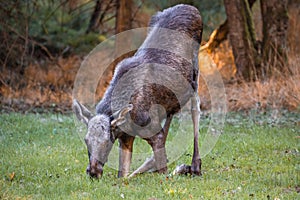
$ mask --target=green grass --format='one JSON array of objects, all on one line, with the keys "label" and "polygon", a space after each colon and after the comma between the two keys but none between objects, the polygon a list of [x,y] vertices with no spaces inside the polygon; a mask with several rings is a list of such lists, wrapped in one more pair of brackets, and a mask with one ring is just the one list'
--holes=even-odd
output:
[{"label": "green grass", "polygon": [[[89,179],[85,173],[87,162],[86,148],[79,136],[75,127],[73,117],[51,114],[26,115],[11,113],[11,114],[0,114],[0,199],[277,199],[299,199],[300,175],[300,162],[299,115],[292,115],[293,121],[270,122],[268,116],[259,116],[251,117],[238,114],[229,114],[224,130],[212,152],[202,159],[203,177],[180,176],[169,176],[152,173],[144,174],[131,179],[116,179],[116,171],[106,166],[103,177],[99,181]],[[182,155],[179,159],[169,166],[170,172],[178,164],[191,162],[192,147],[189,147],[188,152]],[[203,119],[201,132],[205,132],[209,119]],[[136,150],[145,143],[137,140]],[[176,122],[172,127],[176,127]]]}]

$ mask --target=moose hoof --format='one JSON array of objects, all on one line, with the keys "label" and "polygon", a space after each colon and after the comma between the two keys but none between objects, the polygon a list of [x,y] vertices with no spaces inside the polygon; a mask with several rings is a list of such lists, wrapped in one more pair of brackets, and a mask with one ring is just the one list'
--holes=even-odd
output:
[{"label": "moose hoof", "polygon": [[167,167],[164,167],[160,169],[155,172],[162,174],[167,174],[168,172],[168,171]]},{"label": "moose hoof", "polygon": [[191,175],[196,176],[201,176],[202,175],[201,171],[191,171]]},{"label": "moose hoof", "polygon": [[191,174],[195,176],[199,176],[203,175],[201,173],[201,159],[198,160],[192,163],[191,168]]},{"label": "moose hoof", "polygon": [[202,174],[200,170],[195,170],[191,169],[191,175],[196,176],[201,176]]},{"label": "moose hoof", "polygon": [[172,174],[175,175],[179,175],[183,174],[184,175],[191,174],[191,166],[183,164],[182,164],[178,166],[177,166],[173,172]]},{"label": "moose hoof", "polygon": [[187,175],[189,174],[195,176],[200,176],[202,175],[200,169],[194,169],[190,166],[188,165],[182,164],[178,166],[177,166],[173,172],[172,174],[175,175]]}]

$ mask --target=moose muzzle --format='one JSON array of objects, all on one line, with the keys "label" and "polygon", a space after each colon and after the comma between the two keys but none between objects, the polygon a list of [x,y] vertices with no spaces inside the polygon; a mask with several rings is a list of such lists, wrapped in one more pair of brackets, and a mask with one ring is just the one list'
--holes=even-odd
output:
[{"label": "moose muzzle", "polygon": [[103,164],[99,161],[93,158],[92,159],[91,157],[90,162],[86,170],[86,173],[92,178],[100,178],[102,176],[103,172]]}]

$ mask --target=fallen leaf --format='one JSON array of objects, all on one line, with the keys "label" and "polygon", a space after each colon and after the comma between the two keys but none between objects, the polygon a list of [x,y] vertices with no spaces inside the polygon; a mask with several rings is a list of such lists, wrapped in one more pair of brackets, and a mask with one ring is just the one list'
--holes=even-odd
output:
[{"label": "fallen leaf", "polygon": [[13,172],[10,174],[9,175],[10,182],[11,180],[12,182],[15,177],[15,172]]},{"label": "fallen leaf", "polygon": [[165,193],[166,193],[170,195],[174,195],[176,192],[176,190],[175,189],[171,189],[167,190],[166,188]]}]

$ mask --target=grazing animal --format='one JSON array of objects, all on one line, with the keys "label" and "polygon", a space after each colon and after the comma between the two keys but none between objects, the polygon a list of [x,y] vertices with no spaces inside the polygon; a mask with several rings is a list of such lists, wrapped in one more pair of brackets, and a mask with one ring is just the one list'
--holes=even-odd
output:
[{"label": "grazing animal", "polygon": [[[191,106],[192,118],[194,129],[194,149],[191,167],[183,165],[190,174],[201,175],[201,161],[198,146],[198,136],[200,111],[198,93],[198,51],[202,35],[202,20],[199,11],[193,6],[180,4],[155,14],[151,19],[147,36],[144,42],[133,57],[125,59],[118,64],[111,82],[106,91],[103,98],[96,107],[96,115],[92,114],[88,109],[76,100],[73,101],[73,109],[78,119],[87,125],[87,133],[85,140],[88,149],[89,163],[86,171],[92,177],[102,177],[104,164],[106,163],[114,142],[119,139],[119,166],[118,177],[125,177],[129,175],[134,140],[136,135],[146,140],[153,150],[153,156],[145,161],[146,162],[129,176],[133,176],[151,169],[161,173],[167,173],[167,158],[165,145],[169,127],[173,116],[191,99]],[[160,125],[164,121],[164,127]]]}]

